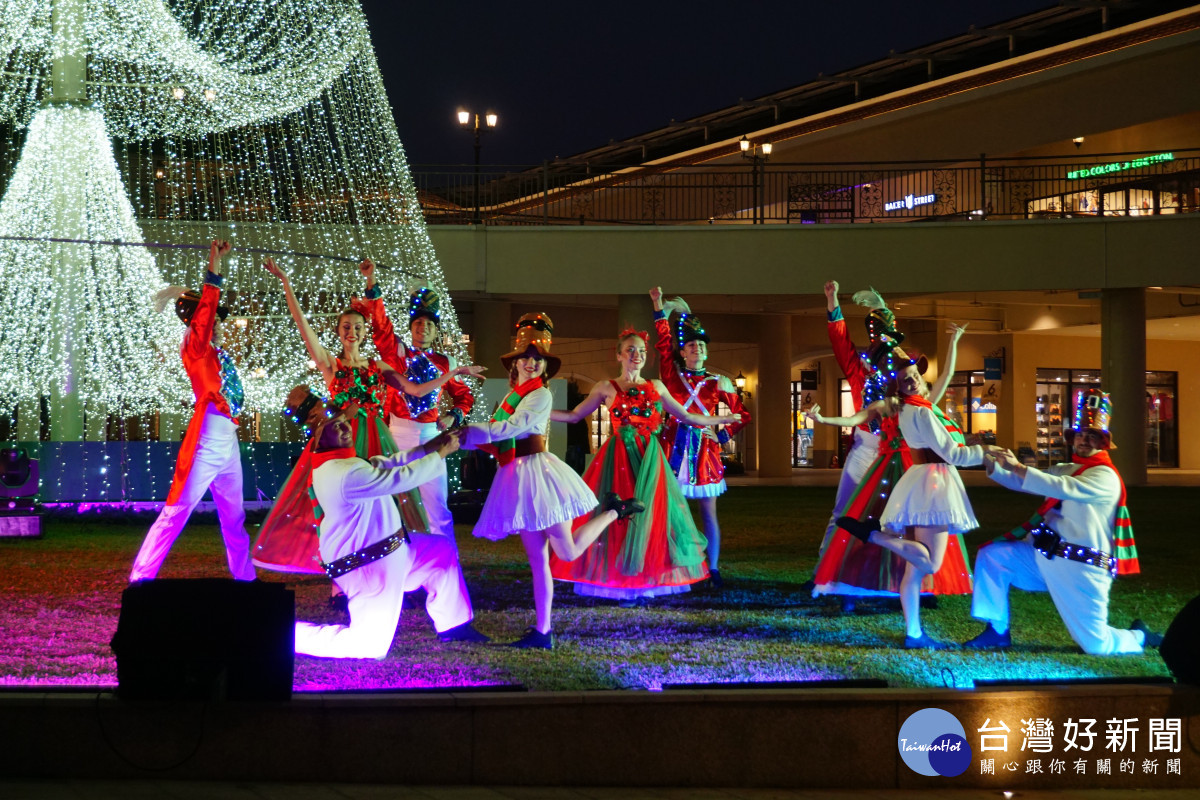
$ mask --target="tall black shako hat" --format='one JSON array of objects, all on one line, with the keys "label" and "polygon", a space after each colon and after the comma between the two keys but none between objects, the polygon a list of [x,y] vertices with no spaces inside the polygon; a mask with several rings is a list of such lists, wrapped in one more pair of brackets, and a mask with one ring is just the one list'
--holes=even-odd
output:
[{"label": "tall black shako hat", "polygon": [[424,317],[431,319],[440,329],[440,298],[438,294],[427,287],[420,287],[411,294],[408,309],[409,324],[418,319]]},{"label": "tall black shako hat", "polygon": [[681,297],[675,297],[663,302],[663,310],[669,320],[673,314],[677,316],[671,327],[675,348],[680,351],[688,342],[700,340],[709,345],[711,341],[698,316],[692,314],[688,305]]}]

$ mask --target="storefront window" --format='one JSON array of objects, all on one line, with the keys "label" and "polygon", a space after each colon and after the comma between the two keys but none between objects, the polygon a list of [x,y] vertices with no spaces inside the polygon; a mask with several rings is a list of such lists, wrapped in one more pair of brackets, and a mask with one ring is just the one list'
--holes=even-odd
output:
[{"label": "storefront window", "polygon": [[999,381],[985,380],[983,371],[955,372],[940,405],[945,415],[963,430],[969,444],[996,444],[996,421],[1001,399],[999,392]]},{"label": "storefront window", "polygon": [[806,467],[815,466],[813,455],[813,423],[805,417],[805,412],[815,404],[814,389],[806,388],[806,383],[801,381],[793,381],[791,385],[792,411],[792,467]]},{"label": "storefront window", "polygon": [[[1037,439],[1035,453],[1038,466],[1044,467],[1066,460],[1071,456],[1062,432],[1072,424],[1075,394],[1079,389],[1100,387],[1101,375],[1098,370],[1037,369],[1035,414],[1037,425]],[[1178,467],[1176,418],[1177,372],[1149,371],[1146,375],[1146,442],[1148,467]]]},{"label": "storefront window", "polygon": [[1176,408],[1177,373],[1171,372],[1154,371],[1147,373],[1147,467],[1174,467],[1178,465],[1177,449]]},{"label": "storefront window", "polygon": [[1136,182],[1116,183],[1098,189],[1092,188],[1035,198],[1026,201],[1026,215],[1031,218],[1049,218],[1096,215],[1102,213],[1106,216],[1138,216],[1175,213],[1190,213],[1200,210],[1200,177],[1193,170],[1168,176],[1141,179]]},{"label": "storefront window", "polygon": [[588,419],[589,441],[592,455],[597,453],[599,449],[609,437],[611,433],[609,408],[602,403]]}]

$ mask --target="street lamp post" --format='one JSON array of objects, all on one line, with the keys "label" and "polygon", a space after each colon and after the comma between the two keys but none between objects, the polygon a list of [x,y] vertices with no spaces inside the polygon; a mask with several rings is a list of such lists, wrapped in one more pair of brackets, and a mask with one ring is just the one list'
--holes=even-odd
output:
[{"label": "street lamp post", "polygon": [[494,128],[498,125],[498,115],[490,110],[483,115],[483,125],[481,125],[481,115],[464,109],[458,109],[457,118],[460,125],[465,128],[473,126],[474,142],[473,212],[472,223],[477,224],[481,223],[479,196],[481,138],[483,127]]},{"label": "street lamp post", "polygon": [[771,142],[753,143],[744,135],[739,142],[742,157],[752,162],[752,180],[754,200],[753,224],[765,224],[765,210],[762,203],[761,190],[763,167],[770,157],[773,146]]}]

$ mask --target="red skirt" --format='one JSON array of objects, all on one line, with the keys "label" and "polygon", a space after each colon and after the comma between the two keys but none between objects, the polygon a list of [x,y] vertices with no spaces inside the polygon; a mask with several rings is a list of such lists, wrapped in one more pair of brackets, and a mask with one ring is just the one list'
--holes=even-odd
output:
[{"label": "red skirt", "polygon": [[[642,592],[653,594],[655,589],[692,584],[708,577],[705,549],[708,541],[696,527],[685,499],[654,435],[626,436],[619,427],[596,455],[582,477],[598,498],[612,490],[623,498],[635,497],[645,505],[645,511],[611,524],[595,543],[573,562],[565,562],[551,552],[551,572],[558,579],[627,591],[632,596]],[[573,528],[577,528],[593,517],[598,510],[575,520]]]}]

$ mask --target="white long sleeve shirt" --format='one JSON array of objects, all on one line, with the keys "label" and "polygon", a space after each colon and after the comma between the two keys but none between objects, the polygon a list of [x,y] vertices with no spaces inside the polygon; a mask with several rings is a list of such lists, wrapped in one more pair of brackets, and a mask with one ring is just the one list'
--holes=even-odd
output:
[{"label": "white long sleeve shirt", "polygon": [[934,412],[924,406],[906,405],[902,407],[899,417],[899,425],[902,436],[910,448],[925,448],[933,450],[949,464],[958,467],[974,466],[982,463],[983,449],[980,445],[961,446],[951,436]]},{"label": "white long sleeve shirt", "polygon": [[442,457],[436,453],[423,454],[421,447],[387,456],[373,456],[369,462],[360,458],[347,458],[328,461],[313,471],[313,488],[324,515],[321,520],[319,549],[322,560],[327,563],[350,554],[391,535],[401,529],[401,515],[392,496],[415,488],[437,476]]},{"label": "white long sleeve shirt", "polygon": [[1121,489],[1121,482],[1116,471],[1105,466],[1094,467],[1080,474],[1084,467],[1073,463],[1060,463],[1044,471],[1029,467],[1023,480],[1015,473],[997,465],[989,474],[994,481],[1008,488],[1027,493],[1060,499],[1062,507],[1050,509],[1045,515],[1045,522],[1066,541],[1110,553],[1114,551],[1113,530]]},{"label": "white long sleeve shirt", "polygon": [[551,390],[543,386],[534,390],[521,399],[513,414],[507,420],[472,423],[466,426],[466,434],[463,443],[463,447],[476,448],[482,444],[540,434],[544,435],[548,427],[552,402]]}]

